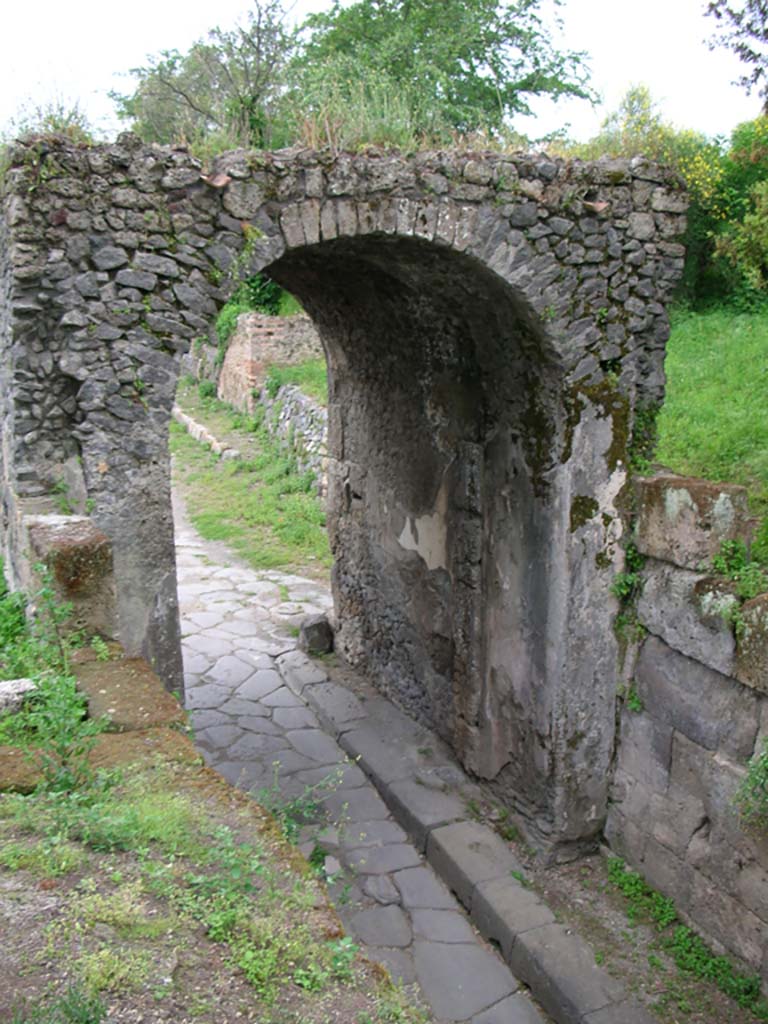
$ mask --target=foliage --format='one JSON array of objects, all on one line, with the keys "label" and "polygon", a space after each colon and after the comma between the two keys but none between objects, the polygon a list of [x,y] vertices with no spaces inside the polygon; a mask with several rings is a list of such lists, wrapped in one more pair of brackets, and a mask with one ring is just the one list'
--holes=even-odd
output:
[{"label": "foliage", "polygon": [[11,121],[4,134],[6,138],[18,138],[26,140],[39,136],[60,136],[75,144],[88,145],[93,144],[95,132],[86,115],[81,109],[78,102],[71,104],[61,98],[57,98],[42,105],[22,106]]},{"label": "foliage", "polygon": [[36,1007],[17,1011],[12,1019],[11,1024],[101,1024],[106,1019],[107,1008],[99,996],[88,993],[81,984],[69,985],[65,993],[53,1001]]},{"label": "foliage", "polygon": [[710,0],[706,13],[717,21],[716,34],[711,43],[711,47],[723,46],[731,50],[748,69],[738,82],[750,93],[756,88],[763,99],[764,106],[768,106],[768,8],[763,0],[744,0],[740,3],[735,3],[730,0]]},{"label": "foliage", "polygon": [[736,595],[743,600],[749,600],[768,590],[768,574],[766,568],[748,556],[746,544],[739,540],[723,541],[719,552],[712,560],[712,568],[715,573],[736,583]]},{"label": "foliage", "polygon": [[742,782],[737,794],[736,802],[744,821],[748,824],[756,826],[763,830],[768,829],[768,739],[763,744],[762,750],[756,752],[749,762],[747,774]]},{"label": "foliage", "polygon": [[716,240],[715,253],[726,258],[752,291],[759,293],[766,291],[768,284],[768,179],[758,183],[751,188],[748,193],[752,203],[752,209],[744,215],[743,219],[730,222]]},{"label": "foliage", "polygon": [[25,614],[26,600],[22,595],[9,593],[3,584],[4,595],[0,596],[0,679],[31,678],[36,685],[18,712],[0,715],[0,741],[29,749],[40,767],[47,787],[54,790],[70,790],[82,784],[90,775],[88,756],[96,737],[105,727],[105,722],[87,718],[87,701],[77,690],[75,682],[69,671],[70,649],[81,642],[81,635],[64,632],[72,609],[69,605],[57,603],[49,574],[43,566],[36,566],[43,583],[33,598],[36,617],[28,619]]},{"label": "foliage", "polygon": [[584,54],[556,51],[540,12],[541,0],[444,0],[439,6],[428,0],[357,0],[349,6],[335,0],[330,11],[310,15],[302,27],[302,45],[292,66],[302,84],[303,69],[327,67],[337,89],[363,80],[386,90],[386,83],[391,83],[390,96],[400,93],[416,115],[415,125],[425,133],[442,124],[463,132],[483,128],[498,132],[510,115],[530,112],[529,98],[541,95],[590,97]]},{"label": "foliage", "polygon": [[292,39],[283,26],[284,13],[279,0],[254,0],[246,23],[228,31],[216,27],[183,54],[176,50],[165,51],[150,60],[146,66],[132,69],[130,73],[139,84],[132,94],[110,94],[117,105],[119,117],[132,121],[132,128],[148,142],[165,143],[183,142],[204,154],[241,147],[270,147],[282,144],[277,125],[280,119],[284,70],[292,48]]},{"label": "foliage", "polygon": [[328,386],[327,367],[325,359],[316,359],[286,366],[270,365],[266,369],[265,388],[270,397],[274,398],[282,386],[289,384],[299,387],[303,393],[315,399],[325,406],[328,401]]},{"label": "foliage", "polygon": [[217,364],[222,364],[230,338],[236,329],[239,316],[244,313],[254,311],[276,316],[281,310],[284,294],[283,289],[264,274],[256,274],[243,281],[230,299],[222,308],[217,318],[215,326],[218,341]]},{"label": "foliage", "polygon": [[641,573],[645,560],[634,543],[630,542],[627,546],[625,552],[625,571],[617,574],[614,578],[611,585],[611,591],[623,605],[631,604],[638,595],[642,587],[642,577]]},{"label": "foliage", "polygon": [[646,883],[640,874],[627,869],[625,864],[620,858],[612,857],[608,859],[608,879],[624,896],[628,900],[627,915],[633,924],[640,917],[649,917],[660,931],[677,920],[674,902],[655,891]]},{"label": "foliage", "polygon": [[[607,864],[609,883],[621,892],[625,899],[628,918],[633,925],[640,920],[650,920],[660,932],[666,932],[661,938],[661,945],[671,955],[680,971],[712,982],[725,994],[753,1013],[757,1019],[768,1020],[768,1005],[760,997],[760,977],[748,976],[738,971],[727,957],[714,955],[699,936],[689,928],[680,924],[673,900],[660,894],[649,886],[639,873],[629,870],[620,858],[610,857]],[[671,933],[666,930],[676,925]]]}]

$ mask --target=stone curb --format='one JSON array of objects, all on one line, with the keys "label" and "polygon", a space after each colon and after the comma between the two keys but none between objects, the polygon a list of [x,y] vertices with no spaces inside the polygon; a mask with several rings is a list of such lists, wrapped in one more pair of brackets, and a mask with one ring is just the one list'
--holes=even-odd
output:
[{"label": "stone curb", "polygon": [[[655,1019],[629,997],[624,987],[596,964],[593,951],[577,934],[557,922],[548,907],[526,885],[521,864],[494,830],[472,819],[458,790],[472,785],[455,767],[450,773],[425,766],[418,754],[436,739],[395,707],[377,696],[366,703],[333,681],[319,664],[297,650],[276,660],[287,687],[306,701],[329,733],[369,777],[394,816],[448,887],[454,892],[482,936],[495,944],[516,978],[524,984],[557,1024],[659,1024]],[[451,778],[440,786],[447,773]]]},{"label": "stone curb", "polygon": [[199,442],[204,444],[223,459],[231,459],[238,460],[243,457],[238,450],[230,447],[216,438],[208,429],[183,411],[178,405],[174,404],[172,408],[172,418],[186,429],[190,436]]}]

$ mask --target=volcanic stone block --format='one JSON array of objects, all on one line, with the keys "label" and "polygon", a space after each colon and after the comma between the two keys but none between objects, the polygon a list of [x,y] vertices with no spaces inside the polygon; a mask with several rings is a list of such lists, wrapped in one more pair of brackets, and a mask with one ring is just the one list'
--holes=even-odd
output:
[{"label": "volcanic stone block", "polygon": [[112,638],[117,636],[115,584],[111,543],[105,534],[98,529],[88,517],[51,515],[30,517],[25,520],[32,563],[42,563],[51,571],[57,600],[73,604],[72,621],[74,626]]},{"label": "volcanic stone block", "polygon": [[703,563],[709,563],[724,541],[735,540],[750,541],[753,523],[749,514],[746,488],[734,485],[710,483],[702,480],[671,475],[661,475],[651,478],[636,478],[637,507],[636,544],[641,553],[692,570],[698,570]]}]

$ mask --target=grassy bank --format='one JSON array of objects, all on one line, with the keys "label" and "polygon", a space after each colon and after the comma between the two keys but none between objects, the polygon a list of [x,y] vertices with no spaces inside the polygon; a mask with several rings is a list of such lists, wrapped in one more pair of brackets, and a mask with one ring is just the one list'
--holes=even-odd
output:
[{"label": "grassy bank", "polygon": [[744,484],[749,490],[756,512],[768,513],[768,314],[737,314],[724,309],[702,314],[680,313],[673,315],[673,329],[666,358],[667,396],[659,417],[659,442],[656,459],[677,472],[713,480]]}]

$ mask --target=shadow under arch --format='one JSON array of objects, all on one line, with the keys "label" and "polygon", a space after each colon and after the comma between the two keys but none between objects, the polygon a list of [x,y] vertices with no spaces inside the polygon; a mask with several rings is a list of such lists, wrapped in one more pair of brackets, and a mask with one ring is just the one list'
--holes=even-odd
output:
[{"label": "shadow under arch", "polygon": [[562,366],[541,321],[516,290],[476,258],[443,245],[414,238],[371,234],[296,248],[265,268],[270,276],[298,297],[319,329],[329,366],[329,531],[335,560],[333,580],[341,653],[376,679],[377,685],[446,738],[473,772],[492,780],[502,775],[512,791],[525,776],[532,805],[541,802],[524,767],[545,747],[549,719],[541,703],[546,673],[553,522],[549,477],[558,460],[562,423]]}]

